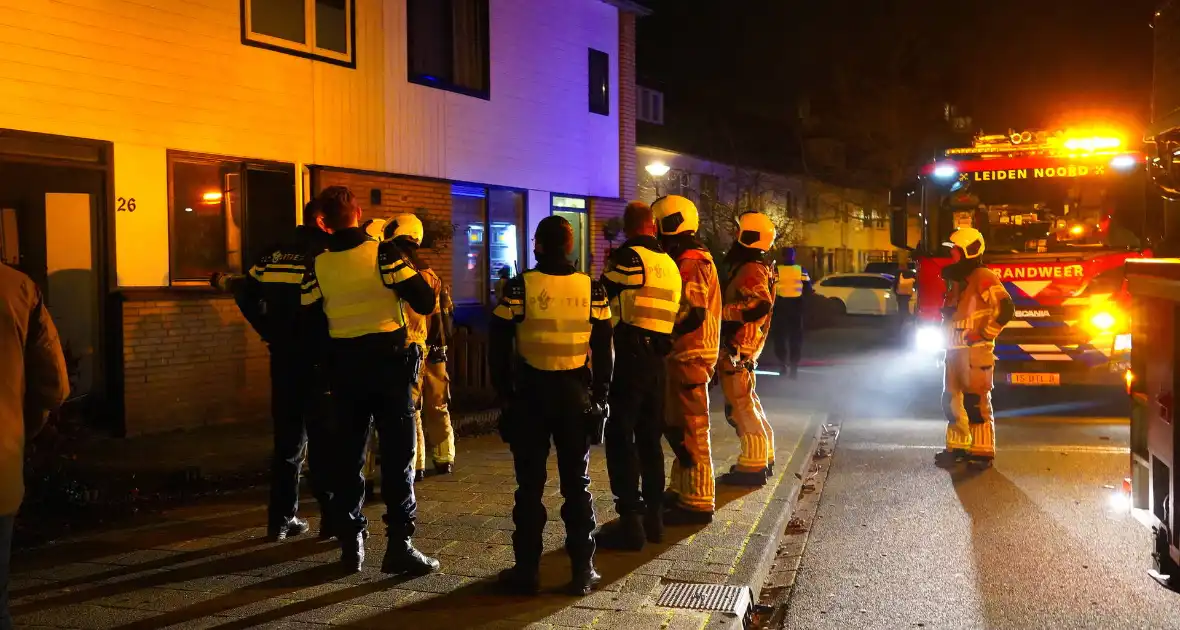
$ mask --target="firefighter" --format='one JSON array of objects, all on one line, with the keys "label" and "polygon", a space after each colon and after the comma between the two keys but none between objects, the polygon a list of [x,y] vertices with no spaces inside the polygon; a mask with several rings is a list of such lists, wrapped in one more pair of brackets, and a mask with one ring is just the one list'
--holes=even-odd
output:
[{"label": "firefighter", "polygon": [[715,508],[715,482],[711,455],[708,388],[717,364],[722,304],[717,270],[709,251],[695,236],[700,223],[697,208],[688,198],[669,194],[655,201],[651,206],[663,249],[676,261],[682,282],[681,303],[672,335],[673,347],[666,364],[665,436],[674,454],[665,503],[669,510],[663,515],[665,525],[710,524]]},{"label": "firefighter", "polygon": [[450,335],[443,331],[448,313],[443,307],[449,304],[449,295],[445,292],[440,277],[417,255],[425,233],[422,222],[413,214],[402,214],[394,218],[384,226],[384,239],[393,241],[407,258],[411,260],[430,285],[435,296],[433,311],[427,316],[421,316],[411,311],[406,312],[408,342],[417,345],[423,359],[413,389],[417,443],[415,462],[416,480],[424,479],[427,448],[430,443],[435,445],[430,457],[438,474],[448,474],[453,471],[454,439],[448,410],[449,378],[446,373],[445,340]]},{"label": "firefighter", "polygon": [[664,456],[660,442],[663,435],[666,358],[671,349],[671,336],[680,307],[682,287],[680,273],[674,260],[664,252],[658,241],[651,208],[642,202],[631,202],[624,211],[624,230],[628,240],[610,256],[602,281],[611,301],[616,366],[610,400],[611,420],[606,429],[605,450],[609,478],[619,520],[604,527],[597,538],[602,547],[641,550],[647,541],[661,542],[663,529]]},{"label": "firefighter", "polygon": [[300,306],[300,287],[307,262],[326,247],[326,234],[319,228],[320,206],[314,199],[303,210],[302,223],[261,258],[245,275],[213,274],[211,285],[232,292],[242,314],[267,345],[270,353],[271,406],[273,442],[267,537],[277,541],[305,533],[310,528],[307,521],[298,517],[299,481],[306,445],[311,487],[321,511],[320,537],[326,539],[334,536],[330,514],[331,494],[326,474],[332,469],[324,457],[327,444],[324,439],[328,410],[327,386],[324,374],[326,323],[322,314],[306,313]]},{"label": "firefighter", "polygon": [[416,515],[413,461],[416,443],[411,394],[420,356],[417,346],[407,343],[405,308],[423,315],[432,312],[436,298],[428,282],[392,243],[378,241],[359,227],[361,210],[349,188],[333,185],[320,194],[323,227],[328,234],[327,250],[314,257],[304,275],[302,303],[314,312],[322,311],[327,319],[329,380],[336,424],[335,449],[334,517],[342,550],[341,561],[349,570],[360,571],[364,561],[365,516],[362,511],[366,483],[362,473],[371,426],[377,427],[380,453],[382,497],[386,505],[385,521],[389,542],[380,570],[385,573],[422,575],[439,569],[439,562],[420,553],[412,544]]},{"label": "firefighter", "polygon": [[907,268],[900,269],[895,284],[895,291],[897,298],[900,321],[903,325],[910,319],[910,304],[915,291],[916,280],[914,272]]},{"label": "firefighter", "polygon": [[499,574],[500,583],[511,592],[533,594],[539,590],[539,567],[543,546],[542,535],[547,518],[543,501],[550,444],[556,448],[560,490],[564,500],[561,512],[566,532],[565,547],[571,561],[572,579],[568,590],[575,595],[588,594],[601,579],[593,564],[595,519],[589,485],[589,445],[601,443],[613,363],[610,310],[605,289],[587,275],[577,272],[567,258],[573,249],[573,229],[563,217],[549,216],[539,222],[535,235],[536,267],[509,280],[504,297],[494,310],[489,330],[489,366],[502,409],[498,429],[513,455],[517,487],[513,512],[515,565]]},{"label": "firefighter", "polygon": [[948,285],[943,308],[944,320],[948,329],[948,348],[946,352],[943,401],[943,406],[948,422],[946,434],[946,450],[937,454],[936,461],[945,465],[963,459],[974,465],[989,467],[995,455],[994,419],[991,398],[995,360],[994,352],[995,340],[1014,315],[1014,304],[997,275],[983,265],[982,258],[985,248],[983,235],[974,228],[961,227],[952,233],[946,245],[951,247],[953,262],[944,269],[942,274]]},{"label": "firefighter", "polygon": [[777,233],[769,217],[760,213],[748,212],[739,216],[739,231],[726,260],[732,265],[725,288],[721,335],[720,380],[726,400],[732,408],[732,421],[742,442],[737,464],[720,480],[731,485],[762,486],[773,471],[774,457],[774,434],[756,392],[755,368],[765,345],[776,292],[774,270],[765,257],[774,242]]},{"label": "firefighter", "polygon": [[777,266],[776,298],[774,308],[774,321],[771,328],[776,357],[791,379],[797,378],[803,339],[803,327],[804,299],[812,292],[811,281],[807,270],[796,263],[796,250],[792,247],[783,248],[781,264]]}]

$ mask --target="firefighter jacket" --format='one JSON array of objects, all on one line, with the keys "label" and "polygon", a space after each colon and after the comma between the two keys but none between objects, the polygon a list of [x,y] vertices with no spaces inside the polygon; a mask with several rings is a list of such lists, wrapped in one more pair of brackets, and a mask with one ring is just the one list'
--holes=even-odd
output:
[{"label": "firefighter jacket", "polygon": [[811,281],[808,273],[804,268],[797,265],[779,265],[777,269],[778,281],[776,287],[777,298],[799,298],[803,296]]},{"label": "firefighter jacket", "polygon": [[661,249],[655,237],[641,236],[627,240],[609,259],[602,281],[610,301],[612,320],[616,326],[620,323],[666,337],[671,335],[680,307],[682,288],[680,273],[675,261]]},{"label": "firefighter jacket", "polygon": [[427,347],[431,331],[438,326],[437,321],[440,316],[439,301],[439,296],[442,290],[441,281],[433,270],[423,264],[418,267],[420,273],[430,286],[434,297],[433,306],[429,314],[423,315],[417,313],[403,305],[402,311],[405,315],[407,335],[407,342],[419,345],[425,351]]},{"label": "firefighter jacket", "polygon": [[526,368],[544,372],[564,372],[581,370],[590,365],[594,394],[601,397],[607,394],[613,369],[613,352],[610,321],[611,315],[605,288],[586,275],[575,271],[572,265],[563,259],[559,261],[542,261],[537,267],[509,280],[504,296],[494,310],[490,328],[489,366],[496,390],[505,400],[512,397],[513,356]]},{"label": "firefighter jacket", "polygon": [[951,280],[944,301],[944,318],[949,329],[948,348],[955,349],[984,344],[994,346],[995,340],[1015,314],[1012,300],[995,273],[985,267],[979,266],[972,271],[962,280]]},{"label": "firefighter jacket", "polygon": [[327,325],[322,312],[313,312],[301,308],[301,288],[306,270],[311,260],[326,248],[327,235],[318,229],[306,226],[299,226],[272,250],[262,256],[242,279],[231,284],[235,299],[243,315],[272,351],[316,354],[326,333]]},{"label": "firefighter jacket", "polygon": [[728,334],[722,341],[736,351],[741,358],[757,360],[763,349],[769,330],[774,297],[776,293],[774,271],[770,265],[760,260],[741,262],[732,272],[724,290],[722,326]]},{"label": "firefighter jacket", "polygon": [[898,275],[896,286],[896,291],[899,296],[913,296],[916,282],[916,278],[915,277],[907,275],[904,271]]},{"label": "firefighter jacket", "polygon": [[426,280],[392,242],[379,242],[358,227],[334,232],[328,239],[327,250],[317,255],[305,271],[302,287],[302,305],[309,307],[321,307],[326,318],[329,335],[335,339],[360,337],[369,334],[398,332],[406,326],[405,306],[419,314],[429,314],[437,301],[434,292]]},{"label": "firefighter jacket", "polygon": [[683,286],[677,323],[673,333],[673,349],[668,358],[681,362],[698,361],[712,366],[716,364],[719,352],[722,306],[721,293],[716,266],[711,255],[703,245],[695,243],[674,256],[680,272]]}]

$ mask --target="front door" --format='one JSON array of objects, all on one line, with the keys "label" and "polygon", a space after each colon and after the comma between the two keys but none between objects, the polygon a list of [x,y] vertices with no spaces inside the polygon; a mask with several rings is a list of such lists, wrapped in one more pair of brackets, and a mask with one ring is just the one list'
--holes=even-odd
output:
[{"label": "front door", "polygon": [[104,265],[100,265],[99,212],[104,204],[105,172],[101,170],[5,161],[0,157],[0,254],[5,262],[28,274],[39,286],[61,337],[70,377],[71,398],[89,394],[101,385],[100,334],[99,309]]}]

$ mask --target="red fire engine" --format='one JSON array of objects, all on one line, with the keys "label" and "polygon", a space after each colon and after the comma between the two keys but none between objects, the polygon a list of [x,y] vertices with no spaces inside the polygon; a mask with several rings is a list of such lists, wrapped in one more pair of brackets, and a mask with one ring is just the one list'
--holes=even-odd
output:
[{"label": "red fire engine", "polygon": [[[1145,256],[1144,228],[1147,187],[1143,153],[1126,149],[1124,138],[1105,130],[1016,131],[1001,135],[978,135],[971,146],[947,150],[945,158],[925,166],[913,187],[894,191],[893,245],[911,250],[917,267],[916,348],[933,351],[942,349],[941,307],[946,285],[940,273],[951,262],[949,249],[944,244],[955,227],[970,226],[980,230],[986,239],[985,264],[999,274],[1016,305],[1015,317],[996,342],[997,382],[1015,385],[1122,384],[1131,346],[1128,296],[1124,271],[1125,260]],[[911,242],[910,219],[917,218],[917,243]]]}]

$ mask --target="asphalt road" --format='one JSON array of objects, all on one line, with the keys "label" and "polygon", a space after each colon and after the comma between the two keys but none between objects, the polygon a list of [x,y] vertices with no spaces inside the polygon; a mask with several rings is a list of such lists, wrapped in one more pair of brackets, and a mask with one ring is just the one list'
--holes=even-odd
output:
[{"label": "asphalt road", "polygon": [[1128,472],[1128,428],[1122,399],[1085,391],[997,391],[999,453],[994,468],[976,474],[934,467],[933,454],[942,448],[944,425],[939,408],[939,374],[934,364],[881,344],[863,343],[864,329],[850,334],[838,329],[822,333],[832,339],[863,339],[858,364],[808,368],[797,384],[780,383],[772,397],[825,408],[843,417],[843,428],[788,609],[787,628],[1180,628],[1180,596],[1161,588],[1145,574],[1150,564],[1150,531],[1124,510],[1112,506],[1110,498]]}]

